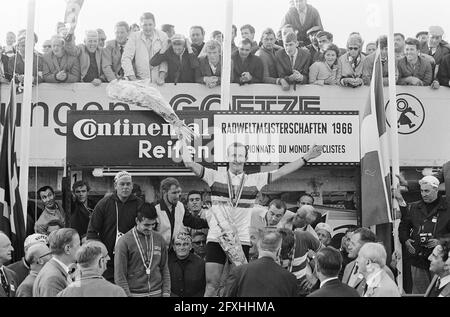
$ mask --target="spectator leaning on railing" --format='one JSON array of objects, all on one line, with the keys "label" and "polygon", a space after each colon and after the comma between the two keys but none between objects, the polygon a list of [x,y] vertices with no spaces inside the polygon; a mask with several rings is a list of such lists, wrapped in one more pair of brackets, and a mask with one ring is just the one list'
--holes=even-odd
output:
[{"label": "spectator leaning on railing", "polygon": [[[378,38],[376,43],[378,48],[380,48],[381,62],[382,66],[383,84],[384,86],[388,86],[389,82],[388,65],[388,41],[387,36],[383,35]],[[367,56],[363,63],[362,78],[365,85],[370,85],[371,82],[373,69],[375,61],[375,54],[370,54],[372,55]],[[396,61],[396,82],[398,79],[397,59]]]},{"label": "spectator leaning on railing", "polygon": [[123,21],[116,23],[115,30],[115,39],[107,42],[105,47],[102,52],[102,69],[107,81],[110,82],[115,79],[123,77],[124,73],[121,62],[122,57],[124,50],[130,31],[129,27],[127,23]]},{"label": "spectator leaning on railing", "polygon": [[341,86],[354,88],[361,87],[364,83],[363,84],[362,74],[363,64],[366,57],[362,53],[362,49],[363,41],[360,35],[351,35],[347,41],[347,52],[339,58],[338,65],[338,74],[337,78],[339,83]]},{"label": "spectator leaning on railing", "polygon": [[331,44],[327,46],[324,52],[324,56],[323,61],[318,61],[311,65],[309,72],[309,83],[323,86],[324,85],[338,85],[337,79],[338,67],[339,49],[335,44]]},{"label": "spectator leaning on railing", "polygon": [[263,65],[260,58],[251,53],[252,42],[247,38],[240,41],[239,46],[239,50],[232,54],[232,82],[240,84],[240,85],[256,83],[263,83]]},{"label": "spectator leaning on railing", "polygon": [[419,41],[413,38],[408,38],[405,42],[405,46],[406,56],[398,61],[398,66],[399,78],[397,84],[400,85],[425,86],[429,86],[432,81],[432,67],[430,63],[424,58],[419,55],[419,49],[420,45]]},{"label": "spectator leaning on railing", "polygon": [[220,85],[221,81],[221,73],[222,69],[221,57],[222,55],[221,50],[221,46],[219,42],[214,40],[209,40],[204,46],[206,52],[206,56],[199,57],[199,67],[196,68],[195,73],[195,82],[201,84],[205,84],[209,88],[213,88]]}]

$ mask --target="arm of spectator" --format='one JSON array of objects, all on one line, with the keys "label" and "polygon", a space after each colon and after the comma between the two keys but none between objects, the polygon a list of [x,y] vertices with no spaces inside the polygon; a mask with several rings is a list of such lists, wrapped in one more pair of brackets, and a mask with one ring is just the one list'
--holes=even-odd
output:
[{"label": "arm of spectator", "polygon": [[191,214],[190,212],[186,211],[185,212],[183,219],[183,225],[190,228],[197,229],[209,228],[208,223],[206,220]]},{"label": "arm of spectator", "polygon": [[200,67],[199,67],[195,69],[195,82],[201,84],[206,84],[204,78],[205,78],[202,73]]},{"label": "arm of spectator", "polygon": [[445,86],[450,87],[450,57],[447,56],[441,63],[437,74],[437,78],[441,86]]},{"label": "arm of spectator", "polygon": [[190,169],[196,176],[200,177],[202,176],[204,167],[200,164],[193,161],[190,153],[186,143],[187,142],[180,134],[179,139],[180,144],[181,148],[181,153],[182,159],[186,167]]},{"label": "arm of spectator", "polygon": [[64,49],[67,55],[74,56],[78,57],[81,53],[82,49],[82,45],[78,46],[75,43],[75,41],[73,37],[72,38],[70,41],[65,41]]},{"label": "arm of spectator", "polygon": [[43,78],[44,82],[51,83],[56,83],[60,82],[56,79],[55,75],[57,74],[51,72],[51,71],[47,63],[47,62],[44,61],[43,70]]},{"label": "arm of spectator", "polygon": [[399,235],[399,238],[400,242],[404,244],[409,238],[410,240],[410,231],[412,228],[412,224],[410,212],[410,207],[409,205],[406,207],[400,207],[402,216],[401,222],[400,222],[398,231]]},{"label": "arm of spectator", "polygon": [[263,82],[264,74],[264,68],[261,59],[255,56],[256,58],[256,65],[255,69],[251,75],[252,75],[252,80],[251,78],[250,83],[261,83]]},{"label": "arm of spectator", "polygon": [[191,68],[195,70],[199,68],[200,66],[198,58],[194,52],[190,52],[188,56]]},{"label": "arm of spectator", "polygon": [[369,86],[370,85],[372,76],[374,61],[370,56],[363,61],[362,72],[362,77],[364,84],[365,85]]},{"label": "arm of spectator", "polygon": [[[315,63],[311,65],[309,69],[309,84],[321,84],[319,83],[315,83],[319,80],[317,80],[319,72],[319,67],[318,63]],[[323,86],[323,83],[322,84]]]},{"label": "arm of spectator", "polygon": [[424,76],[422,81],[424,86],[430,86],[432,82],[433,76],[432,67],[430,63],[424,60],[424,62],[426,65],[424,73]]},{"label": "arm of spectator", "polygon": [[165,53],[158,52],[152,57],[150,61],[150,65],[155,67],[166,61],[167,61],[167,54]]},{"label": "arm of spectator", "polygon": [[124,238],[118,240],[115,248],[114,257],[114,283],[122,288],[129,297],[131,294],[127,280],[128,258],[128,246],[125,242]]},{"label": "arm of spectator", "polygon": [[73,83],[80,82],[81,80],[81,72],[80,63],[78,58],[74,58],[74,63],[73,63],[71,68],[67,70],[66,69],[67,77],[66,82],[69,83]]},{"label": "arm of spectator", "polygon": [[101,62],[103,73],[105,76],[107,81],[110,82],[115,79],[116,79],[116,76],[112,68],[113,61],[112,60],[112,54],[113,48],[112,46],[108,46],[103,49],[102,54],[102,64]]},{"label": "arm of spectator", "polygon": [[[268,64],[263,62],[263,83],[274,84],[279,84],[278,78],[270,77]],[[259,57],[258,51],[255,55]]]},{"label": "arm of spectator", "polygon": [[130,35],[128,40],[124,48],[124,49],[121,61],[122,66],[124,73],[124,77],[130,77],[135,80],[136,76],[134,70],[133,64],[133,60],[135,56],[136,50],[136,41],[134,34]]},{"label": "arm of spectator", "polygon": [[102,229],[104,221],[104,215],[105,201],[100,201],[95,207],[90,219],[88,226],[87,233],[86,238],[87,236],[87,240],[100,240],[100,230]]},{"label": "arm of spectator", "polygon": [[[168,50],[169,46],[169,40],[167,35],[163,32],[162,37],[162,51],[165,52]],[[159,65],[159,69],[160,77],[161,79],[161,73],[164,73],[164,79],[168,71],[168,64],[167,62],[163,62]]]},{"label": "arm of spectator", "polygon": [[162,296],[165,297],[170,297],[171,293],[171,284],[169,267],[168,262],[168,252],[166,244],[164,242],[162,243],[161,258],[160,267],[162,279]]}]

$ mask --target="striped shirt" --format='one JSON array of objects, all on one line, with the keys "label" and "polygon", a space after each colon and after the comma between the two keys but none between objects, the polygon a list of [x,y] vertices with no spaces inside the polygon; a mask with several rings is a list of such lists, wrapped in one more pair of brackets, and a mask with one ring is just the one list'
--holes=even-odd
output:
[{"label": "striped shirt", "polygon": [[[241,244],[250,245],[250,235],[249,230],[251,222],[252,209],[253,209],[257,195],[264,185],[271,183],[271,174],[264,171],[264,173],[247,174],[239,203],[235,209],[230,211],[229,217],[232,223],[236,226]],[[237,175],[227,172],[221,172],[207,168],[203,168],[201,178],[211,187],[211,199],[212,205],[211,212],[214,212],[217,216],[221,225],[226,227],[227,222],[225,216],[217,206],[227,204],[229,197],[227,175],[229,173],[234,191],[237,192],[244,173]],[[215,217],[211,216],[209,222],[208,242],[218,242],[218,238],[221,234],[221,230],[217,223]]]}]

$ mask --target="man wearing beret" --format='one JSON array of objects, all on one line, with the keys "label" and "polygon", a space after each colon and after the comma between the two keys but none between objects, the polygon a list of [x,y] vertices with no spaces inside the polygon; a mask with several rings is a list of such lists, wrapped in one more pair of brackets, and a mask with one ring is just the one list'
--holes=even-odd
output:
[{"label": "man wearing beret", "polygon": [[446,234],[450,233],[450,213],[447,209],[447,201],[438,193],[439,181],[435,176],[425,176],[419,182],[422,200],[411,203],[406,207],[401,207],[402,215],[402,219],[399,228],[399,236],[401,243],[405,245],[410,259],[413,285],[412,292],[415,294],[424,294],[431,280],[429,269],[430,263],[428,259],[433,249],[438,243],[438,239]]}]

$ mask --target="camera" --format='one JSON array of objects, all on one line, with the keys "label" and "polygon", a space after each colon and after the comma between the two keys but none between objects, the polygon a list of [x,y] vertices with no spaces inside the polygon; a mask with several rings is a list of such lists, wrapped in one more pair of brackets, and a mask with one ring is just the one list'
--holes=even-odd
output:
[{"label": "camera", "polygon": [[430,239],[432,239],[433,236],[432,233],[421,232],[420,234],[419,232],[420,241],[420,245],[422,246],[426,246],[428,243]]}]

